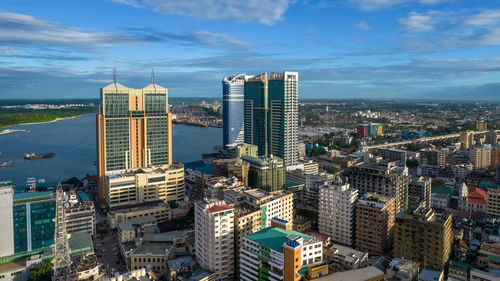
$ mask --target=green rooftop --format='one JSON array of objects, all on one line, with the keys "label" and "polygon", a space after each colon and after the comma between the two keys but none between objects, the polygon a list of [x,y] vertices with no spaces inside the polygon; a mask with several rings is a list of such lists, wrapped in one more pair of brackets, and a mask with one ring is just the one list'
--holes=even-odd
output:
[{"label": "green rooftop", "polygon": [[431,187],[431,192],[434,193],[448,193],[446,194],[452,195],[453,193],[453,191],[448,188],[444,187],[445,186],[436,185]]},{"label": "green rooftop", "polygon": [[47,191],[43,192],[33,192],[15,193],[13,196],[13,203],[16,204],[31,202],[36,201],[47,200],[54,199],[54,196],[52,191]]},{"label": "green rooftop", "polygon": [[173,243],[156,243],[144,242],[146,243],[142,243],[134,252],[134,255],[138,254],[141,255],[151,254],[154,255],[165,255],[165,252],[170,252],[173,247]]},{"label": "green rooftop", "polygon": [[312,237],[293,230],[285,230],[278,227],[268,227],[247,236],[247,238],[272,249],[279,252],[283,252],[282,247],[283,243],[287,242],[294,239],[298,237],[303,237],[305,243],[313,238]]}]

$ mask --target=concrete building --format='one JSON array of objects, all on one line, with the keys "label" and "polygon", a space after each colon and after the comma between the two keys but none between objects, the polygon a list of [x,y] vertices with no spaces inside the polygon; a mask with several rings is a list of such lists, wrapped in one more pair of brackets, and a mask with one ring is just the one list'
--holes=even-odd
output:
[{"label": "concrete building", "polygon": [[140,168],[132,170],[116,172],[109,172],[105,178],[105,188],[104,190],[106,203],[111,208],[122,206],[131,205],[161,200],[167,202],[171,201],[182,202],[184,198],[184,167],[182,163],[176,163],[171,165],[158,166],[149,168]]},{"label": "concrete building", "polygon": [[244,74],[237,74],[222,79],[222,90],[223,100],[222,104],[223,108],[223,147],[225,148],[227,145],[235,143],[243,143],[244,139],[244,85],[247,76]]},{"label": "concrete building", "polygon": [[427,269],[423,269],[418,276],[417,281],[444,281],[444,271],[440,271]]},{"label": "concrete building", "polygon": [[295,182],[299,184],[304,184],[304,189],[309,190],[318,190],[320,186],[327,184],[332,183],[334,179],[334,175],[327,173],[307,174],[302,171],[298,170],[291,171],[287,171],[287,177],[286,175],[287,180]]},{"label": "concrete building", "polygon": [[316,162],[312,160],[299,160],[299,163],[296,165],[287,166],[286,168],[287,172],[291,171],[295,171],[299,170],[305,174],[318,174],[319,172],[319,164]]},{"label": "concrete building", "polygon": [[349,184],[336,183],[338,184],[326,185],[321,187],[319,193],[319,214],[318,221],[319,233],[331,236],[332,240],[345,245],[352,246],[354,241],[355,209],[359,190],[351,188]]},{"label": "concrete building", "polygon": [[232,280],[234,276],[234,208],[226,205],[224,201],[210,200],[206,200],[195,203],[195,238],[196,260],[201,267],[216,274],[216,280]]},{"label": "concrete building", "polygon": [[351,167],[344,172],[344,176],[348,178],[348,181],[351,186],[359,190],[360,194],[369,193],[376,193],[391,197],[395,197],[395,203],[396,213],[401,211],[407,209],[407,199],[409,180],[408,169],[396,166],[392,163],[368,163]]},{"label": "concrete building", "polygon": [[336,271],[343,271],[361,268],[365,266],[368,259],[368,253],[363,251],[359,251],[352,248],[348,247],[338,244],[330,244],[324,252],[325,259],[325,263],[328,263],[330,268],[334,269]]},{"label": "concrete building", "polygon": [[243,184],[243,185],[248,186],[248,176],[250,164],[240,159],[219,159],[213,161],[213,176],[218,177],[216,176],[221,176],[229,178],[234,177],[238,178]]},{"label": "concrete building", "polygon": [[436,166],[442,169],[446,168],[446,152],[442,150],[426,149],[424,149],[420,151],[420,159],[419,164],[422,165],[431,165]]},{"label": "concrete building", "polygon": [[393,228],[395,216],[395,200],[393,197],[389,197],[373,193],[362,194],[356,206],[356,220],[355,243],[355,249],[366,252],[371,255],[377,255],[382,256],[388,248],[392,245],[393,233]]},{"label": "concrete building", "polygon": [[406,152],[407,151],[398,149],[390,148],[380,148],[378,149],[377,150],[377,155],[381,156],[384,159],[391,161],[399,161],[402,165],[406,166],[406,158],[407,160]]},{"label": "concrete building", "polygon": [[270,193],[260,189],[244,190],[242,193],[246,195],[246,202],[251,205],[261,210],[261,228],[267,227],[271,225],[271,219],[276,217],[281,218],[291,223],[293,219],[293,205],[294,197],[293,193],[283,191]]},{"label": "concrete building", "polygon": [[111,172],[155,166],[172,164],[172,116],[168,108],[168,89],[156,84],[153,75],[151,84],[141,89],[134,89],[126,87],[117,82],[115,72],[114,82],[100,89],[100,104],[99,111],[96,117],[97,137],[97,173],[99,180],[99,202],[104,205],[108,203],[105,190],[106,176]]},{"label": "concrete building", "polygon": [[431,208],[431,179],[424,177],[411,177],[408,188],[408,209],[413,210],[417,209],[418,207],[422,206],[426,208]]},{"label": "concrete building", "polygon": [[242,144],[237,144],[227,145],[225,148],[225,154],[227,158],[232,159],[237,158],[241,158],[245,156],[249,156],[256,157],[258,156],[258,147],[255,145],[244,143]]},{"label": "concrete building", "polygon": [[491,151],[490,168],[491,171],[495,171],[496,168],[499,164],[500,166],[500,147],[498,146],[494,147],[493,147]]},{"label": "concrete building", "polygon": [[464,281],[468,281],[469,273],[469,265],[465,263],[458,261],[452,260],[449,265],[448,270],[448,276],[449,278],[453,278],[452,280]]},{"label": "concrete building", "polygon": [[154,215],[158,223],[164,222],[169,220],[172,218],[172,214],[171,210],[169,206],[166,202],[159,200],[160,201],[155,201],[139,204],[112,208],[107,214],[107,222],[111,229],[116,229],[119,223],[125,220],[145,216]]},{"label": "concrete building", "polygon": [[463,150],[467,150],[473,146],[474,144],[474,135],[473,131],[468,131],[464,132],[461,132],[459,136],[459,141],[461,145],[461,149]]},{"label": "concrete building", "polygon": [[496,216],[496,218],[500,217],[500,186],[496,187],[490,187],[488,188],[487,197],[487,208],[486,212],[488,216],[495,218]]},{"label": "concrete building", "polygon": [[123,221],[118,224],[118,234],[117,234],[119,242],[123,244],[123,243],[132,242],[137,238],[141,238],[146,233],[154,233],[158,232],[156,219],[154,215],[146,216],[128,219]]},{"label": "concrete building", "polygon": [[224,200],[224,193],[231,190],[238,191],[246,188],[242,182],[236,177],[229,178],[221,176],[219,177],[213,177],[206,180],[205,184],[204,193],[205,198]]},{"label": "concrete building", "polygon": [[496,281],[500,280],[500,270],[498,269],[490,269],[489,271],[485,271],[478,269],[471,269],[470,271],[470,275],[469,280],[472,281]]},{"label": "concrete building", "polygon": [[71,191],[65,194],[67,200],[68,206],[65,211],[66,219],[66,227],[68,234],[79,232],[86,232],[91,235],[94,235],[96,232],[96,226],[95,211],[93,202],[86,193],[81,193],[77,194],[75,191]]},{"label": "concrete building", "polygon": [[494,146],[498,145],[498,135],[495,130],[494,132],[492,129],[492,131],[488,131],[486,134],[486,143],[491,145]]},{"label": "concrete building", "polygon": [[487,129],[487,122],[485,121],[477,121],[475,125],[476,131],[486,131]]},{"label": "concrete building", "polygon": [[414,281],[417,277],[419,273],[419,264],[413,261],[407,259],[401,258],[394,258],[389,264],[389,266],[386,271],[387,275],[387,280]]},{"label": "concrete building", "polygon": [[486,145],[484,146],[471,148],[469,156],[471,161],[475,170],[489,169],[491,164],[491,155],[492,149],[490,145]]},{"label": "concrete building", "polygon": [[263,189],[270,192],[278,191],[284,188],[286,181],[286,170],[284,161],[280,158],[272,155],[268,157],[267,156],[259,157],[244,156],[242,159],[250,164],[249,173],[248,185],[253,188],[258,188]]},{"label": "concrete building", "polygon": [[452,220],[451,215],[438,214],[431,209],[420,208],[412,212],[401,212],[396,215],[394,233],[393,256],[398,257],[404,257],[410,259],[419,263],[422,267],[438,269],[443,269],[447,263],[451,255],[452,235]]},{"label": "concrete building", "polygon": [[471,187],[472,188],[463,189],[461,194],[460,192],[458,205],[459,209],[466,212],[470,214],[483,215],[487,213],[488,197],[487,193],[483,190],[479,188]]},{"label": "concrete building", "polygon": [[431,208],[434,209],[443,211],[447,209],[449,205],[450,198],[448,193],[432,193],[431,198]]},{"label": "concrete building", "polygon": [[245,81],[244,97],[245,102],[244,111],[244,135],[245,143],[253,144],[258,146],[258,154],[264,156],[275,155],[283,159],[285,166],[298,164],[298,83],[299,77],[297,72],[285,72],[283,74],[271,73],[269,76],[265,73],[249,78]]},{"label": "concrete building", "polygon": [[279,219],[273,219],[273,226],[265,228],[255,233],[249,235],[244,239],[243,246],[240,250],[240,280],[246,281],[259,279],[266,280],[273,280],[296,281],[301,279],[298,273],[302,268],[321,264],[323,260],[323,255],[322,242],[317,240],[310,236],[291,230],[291,224],[286,221]]},{"label": "concrete building", "polygon": [[262,229],[263,228],[263,224],[261,220],[262,216],[262,210],[253,206],[246,202],[238,204],[234,207],[234,234],[235,232],[234,247],[235,275],[239,279],[240,266],[239,262],[240,258],[240,250],[243,246],[244,239],[245,237]]},{"label": "concrete building", "polygon": [[0,212],[2,215],[0,219],[0,225],[2,225],[2,229],[0,231],[0,257],[14,255],[14,240],[13,207],[13,198],[14,190],[9,186],[6,187],[0,187]]}]

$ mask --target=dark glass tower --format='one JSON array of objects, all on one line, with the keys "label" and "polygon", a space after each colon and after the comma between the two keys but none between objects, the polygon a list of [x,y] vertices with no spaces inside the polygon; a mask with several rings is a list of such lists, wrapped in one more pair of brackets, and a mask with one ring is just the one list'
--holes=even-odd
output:
[{"label": "dark glass tower", "polygon": [[243,143],[244,137],[243,138],[244,118],[243,112],[244,108],[244,86],[246,75],[244,74],[237,74],[222,80],[223,90],[223,144],[225,149],[227,144],[239,143]]}]

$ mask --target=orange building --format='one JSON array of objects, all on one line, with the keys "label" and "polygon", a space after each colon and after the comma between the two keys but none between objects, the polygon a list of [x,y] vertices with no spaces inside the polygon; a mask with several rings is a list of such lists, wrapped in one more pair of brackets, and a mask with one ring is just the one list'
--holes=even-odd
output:
[{"label": "orange building", "polygon": [[153,75],[152,83],[141,89],[134,89],[126,87],[116,82],[116,76],[113,82],[100,90],[100,104],[99,111],[96,117],[97,141],[97,165],[99,201],[103,206],[106,202],[104,192],[106,175],[130,169],[172,164],[172,132],[171,115],[168,108],[168,89],[155,84]]}]

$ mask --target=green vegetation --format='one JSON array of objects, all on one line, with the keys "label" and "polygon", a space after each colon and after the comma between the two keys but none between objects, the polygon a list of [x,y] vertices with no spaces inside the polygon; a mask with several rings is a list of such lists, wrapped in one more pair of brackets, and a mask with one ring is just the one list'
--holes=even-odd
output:
[{"label": "green vegetation", "polygon": [[327,170],[327,172],[331,174],[335,174],[339,173],[339,172],[338,168],[337,168],[333,166],[329,166],[326,170]]},{"label": "green vegetation", "polygon": [[15,125],[27,123],[39,123],[53,121],[59,118],[64,118],[75,117],[83,114],[88,113],[96,112],[96,106],[87,106],[85,107],[66,109],[0,109],[0,132],[3,128]]},{"label": "green vegetation", "polygon": [[179,204],[175,201],[169,201],[168,203],[170,207],[170,208],[174,209],[179,207]]},{"label": "green vegetation", "polygon": [[51,271],[53,264],[50,262],[46,262],[37,266],[34,270],[32,274],[29,278],[28,281],[51,281],[52,279],[52,271]]},{"label": "green vegetation", "polygon": [[410,168],[415,168],[419,166],[419,164],[418,160],[407,160],[406,163],[407,167]]},{"label": "green vegetation", "polygon": [[73,177],[61,183],[64,184],[69,184],[73,185],[77,187],[79,187],[83,186],[83,182],[79,179],[77,177]]}]

